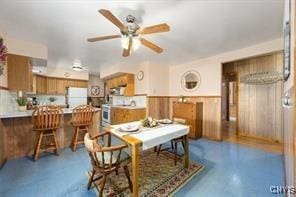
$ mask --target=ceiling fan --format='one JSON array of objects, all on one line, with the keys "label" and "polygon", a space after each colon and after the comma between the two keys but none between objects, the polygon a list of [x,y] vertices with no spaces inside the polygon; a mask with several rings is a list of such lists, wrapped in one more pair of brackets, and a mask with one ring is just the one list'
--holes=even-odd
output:
[{"label": "ceiling fan", "polygon": [[144,35],[163,32],[167,32],[171,29],[170,28],[166,23],[150,26],[142,28],[136,23],[136,19],[133,15],[128,15],[126,18],[126,22],[125,24],[123,23],[117,18],[108,10],[104,9],[101,9],[97,11],[101,14],[120,29],[121,34],[105,36],[90,38],[87,40],[90,42],[95,42],[105,40],[113,39],[117,38],[121,38],[123,50],[122,56],[127,58],[130,54],[132,48],[135,48],[141,44],[149,48],[155,52],[158,53],[162,53],[163,51],[164,50],[155,44],[141,37],[138,36],[143,35]]}]

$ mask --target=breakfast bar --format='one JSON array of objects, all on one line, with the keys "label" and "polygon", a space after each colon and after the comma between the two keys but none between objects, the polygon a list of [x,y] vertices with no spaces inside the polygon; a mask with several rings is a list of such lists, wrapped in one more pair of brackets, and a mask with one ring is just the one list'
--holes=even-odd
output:
[{"label": "breakfast bar", "polygon": [[[24,112],[17,111],[5,113],[0,115],[0,166],[4,165],[6,160],[26,156],[32,156],[36,142],[37,132],[32,130],[32,114],[33,110],[28,110]],[[71,142],[74,132],[72,125],[70,123],[72,115],[72,109],[64,108],[63,109],[62,123],[57,132],[57,140],[60,148],[70,147]],[[93,118],[91,126],[89,127],[89,131],[92,135],[99,131],[100,127],[100,116],[101,112],[100,108],[95,108],[95,114]]]}]

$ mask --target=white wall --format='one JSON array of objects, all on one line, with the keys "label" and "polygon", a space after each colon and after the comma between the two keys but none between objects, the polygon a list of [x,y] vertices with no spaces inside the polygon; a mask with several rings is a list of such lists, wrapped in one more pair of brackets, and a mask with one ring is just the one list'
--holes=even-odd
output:
[{"label": "white wall", "polygon": [[[228,52],[214,56],[198,60],[183,64],[170,67],[170,73],[169,92],[171,96],[185,95],[186,96],[221,96],[221,83],[222,63],[228,62],[232,61],[260,55],[282,50],[283,48],[283,40],[281,39],[274,40],[262,43],[245,48],[240,49]],[[180,84],[182,75],[189,70],[195,70],[200,73],[201,77],[201,82],[200,86],[196,91],[192,92],[187,92],[183,90]]]},{"label": "white wall", "polygon": [[8,53],[19,55],[43,59],[47,59],[48,52],[47,47],[46,45],[39,43],[35,43],[27,41],[21,40],[14,38],[10,37],[6,37],[5,39],[8,49]]},{"label": "white wall", "polygon": [[152,63],[150,63],[149,66],[148,85],[149,89],[148,94],[150,96],[165,96],[169,95],[169,82],[170,80],[169,69],[168,65],[164,65]]}]

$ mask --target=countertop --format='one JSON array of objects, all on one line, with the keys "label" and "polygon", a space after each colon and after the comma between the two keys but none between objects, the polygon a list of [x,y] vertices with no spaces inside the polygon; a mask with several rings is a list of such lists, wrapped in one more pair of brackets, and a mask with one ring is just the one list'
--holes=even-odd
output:
[{"label": "countertop", "polygon": [[[20,111],[15,111],[7,112],[0,114],[0,119],[7,118],[11,118],[24,117],[28,117],[32,116],[33,110],[29,110],[25,111],[22,112]],[[64,113],[65,114],[71,114],[73,109],[68,108],[64,108],[62,109]],[[96,111],[100,111],[102,109],[98,108],[95,108]]]},{"label": "countertop", "polygon": [[133,110],[131,109],[145,109],[146,107],[137,106],[133,107],[134,106],[129,106],[115,105],[111,105],[111,107],[116,108],[129,109]]}]

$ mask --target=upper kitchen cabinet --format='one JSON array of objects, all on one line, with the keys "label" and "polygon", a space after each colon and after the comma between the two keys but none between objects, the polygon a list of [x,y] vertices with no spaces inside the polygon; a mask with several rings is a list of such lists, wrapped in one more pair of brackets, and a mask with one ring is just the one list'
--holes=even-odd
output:
[{"label": "upper kitchen cabinet", "polygon": [[42,75],[35,75],[33,76],[37,79],[35,80],[34,80],[36,88],[36,90],[32,90],[38,94],[46,94],[47,92],[47,77]]},{"label": "upper kitchen cabinet", "polygon": [[16,90],[14,91],[21,90],[26,92],[30,92],[33,91],[33,77],[31,59],[32,58],[24,56],[9,54],[8,57],[8,64],[7,68],[8,74],[8,86],[9,90]]},{"label": "upper kitchen cabinet", "polygon": [[48,77],[47,78],[47,93],[50,94],[56,94],[57,92],[57,82],[56,78]]},{"label": "upper kitchen cabinet", "polygon": [[66,87],[74,87],[87,88],[88,84],[88,81],[84,80],[71,79],[63,78],[47,77],[47,94],[57,94],[64,95]]},{"label": "upper kitchen cabinet", "polygon": [[125,96],[134,96],[134,91],[135,93],[134,86],[134,75],[132,74],[122,74],[122,75],[108,79],[106,82],[106,87],[110,94],[117,95],[122,95],[122,93],[121,89],[124,89],[123,94]]},{"label": "upper kitchen cabinet", "polygon": [[59,94],[64,95],[65,93],[65,89],[67,86],[67,80],[62,78],[56,78],[56,93]]}]

